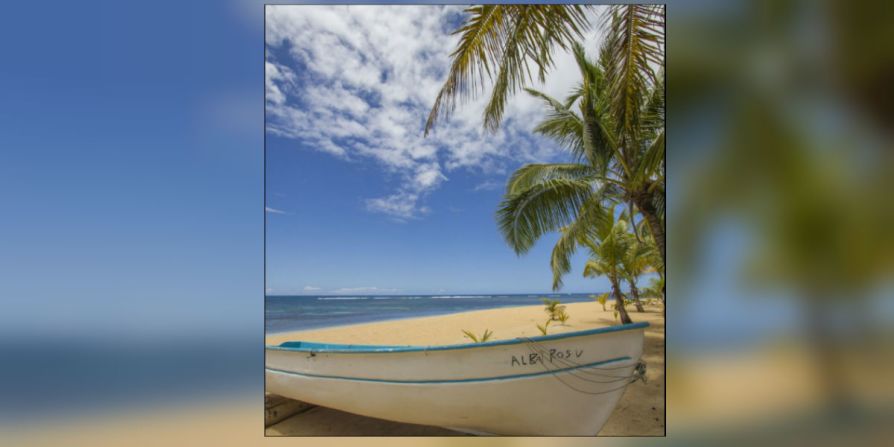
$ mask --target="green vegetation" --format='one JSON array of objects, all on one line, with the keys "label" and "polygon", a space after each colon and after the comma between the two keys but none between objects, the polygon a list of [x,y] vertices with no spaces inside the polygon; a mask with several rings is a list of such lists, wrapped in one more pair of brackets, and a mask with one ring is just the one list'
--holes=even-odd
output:
[{"label": "green vegetation", "polygon": [[652,298],[656,298],[663,302],[664,300],[664,292],[665,288],[664,281],[664,276],[659,276],[661,277],[651,279],[649,286],[642,291],[647,297]]},{"label": "green vegetation", "polygon": [[465,338],[469,338],[475,343],[481,343],[485,342],[489,340],[494,333],[488,329],[486,329],[483,334],[479,337],[470,331],[466,330],[462,330]]},{"label": "green vegetation", "polygon": [[[426,134],[438,119],[447,118],[456,105],[456,98],[468,99],[480,93],[482,80],[490,79],[494,85],[484,113],[483,127],[492,130],[498,129],[507,98],[522,88],[545,104],[546,116],[533,130],[567,149],[572,159],[565,163],[527,164],[511,175],[497,213],[498,228],[511,248],[519,255],[526,253],[543,234],[555,231],[561,233],[550,258],[554,291],[562,288],[562,277],[571,270],[571,257],[580,246],[589,250],[591,256],[584,269],[584,276],[607,276],[621,322],[630,323],[620,283],[626,280],[638,310],[642,310],[636,280],[651,267],[664,277],[665,249],[665,188],[664,7],[659,5],[612,5],[604,17],[602,45],[595,60],[588,59],[583,45],[577,42],[589,25],[585,7],[565,5],[487,5],[468,8],[469,18],[456,32],[460,37],[446,81],[434,103],[426,125]],[[542,82],[553,61],[555,48],[571,49],[582,81],[562,100],[525,87],[536,76]],[[616,219],[615,210],[618,205],[627,207],[626,215]],[[560,321],[559,313],[547,309],[551,321]]]},{"label": "green vegetation", "polygon": [[602,305],[603,311],[606,311],[606,303],[609,296],[609,293],[604,293],[595,298]]},{"label": "green vegetation", "polygon": [[585,11],[591,6],[569,5],[481,5],[468,7],[465,11],[469,16],[463,25],[453,32],[459,35],[457,46],[451,56],[451,65],[445,82],[436,98],[426,124],[425,131],[426,136],[439,119],[447,119],[455,108],[457,98],[466,101],[483,91],[481,83],[486,79],[493,81],[493,89],[484,112],[484,127],[490,130],[497,130],[501,121],[507,98],[533,79],[531,65],[535,68],[536,78],[542,82],[553,63],[553,52],[556,47],[566,49],[575,41],[580,39],[589,26]]},{"label": "green vegetation", "polygon": [[[563,275],[571,270],[570,259],[578,246],[588,246],[595,255],[590,272],[609,275],[614,297],[621,297],[619,284],[622,253],[630,248],[627,238],[628,222],[621,219],[613,230],[615,204],[624,203],[644,218],[663,258],[664,180],[663,82],[647,67],[648,74],[640,73],[628,79],[619,74],[622,70],[609,57],[614,48],[604,47],[598,62],[587,61],[582,45],[575,44],[573,49],[583,80],[564,102],[530,89],[529,93],[543,100],[549,110],[547,117],[535,128],[536,132],[551,138],[568,149],[573,157],[573,163],[529,164],[519,169],[511,177],[498,213],[499,227],[510,246],[520,255],[528,251],[542,234],[559,230],[560,236],[551,256],[554,291],[561,288]],[[638,105],[636,113],[618,101],[618,95]],[[618,91],[618,82],[630,82],[629,89],[640,96]],[[619,309],[622,323],[630,322],[622,303]],[[611,253],[612,259],[600,260],[599,251]],[[603,237],[613,238],[604,249]],[[607,38],[607,45],[617,39]],[[646,79],[653,79],[650,83],[642,84]]]},{"label": "green vegetation", "polygon": [[542,335],[547,335],[547,331],[550,323],[553,320],[547,320],[544,325],[537,324],[536,326]]},{"label": "green vegetation", "polygon": [[565,313],[566,306],[561,304],[560,300],[554,300],[546,298],[541,298],[545,306],[545,311],[549,316],[549,321],[560,321],[560,316]]},{"label": "green vegetation", "polygon": [[559,313],[557,317],[561,324],[564,325],[570,317],[570,316],[564,309],[559,312]]},{"label": "green vegetation", "polygon": [[643,306],[640,300],[640,294],[637,285],[638,278],[643,274],[654,270],[654,265],[659,262],[655,248],[650,237],[648,237],[647,231],[636,231],[630,241],[628,249],[621,260],[621,269],[622,275],[628,283],[633,303],[636,307],[638,312],[644,312]]},{"label": "green vegetation", "polygon": [[595,228],[591,229],[590,234],[581,235],[576,242],[586,246],[589,250],[591,258],[586,263],[583,273],[585,277],[605,276],[609,279],[611,286],[611,294],[616,302],[615,307],[620,315],[621,322],[626,324],[632,322],[627,314],[624,301],[625,297],[621,291],[620,284],[622,276],[622,265],[623,259],[630,247],[631,239],[627,231],[628,223],[621,219],[615,220],[614,206],[603,212],[601,218],[594,222]]}]

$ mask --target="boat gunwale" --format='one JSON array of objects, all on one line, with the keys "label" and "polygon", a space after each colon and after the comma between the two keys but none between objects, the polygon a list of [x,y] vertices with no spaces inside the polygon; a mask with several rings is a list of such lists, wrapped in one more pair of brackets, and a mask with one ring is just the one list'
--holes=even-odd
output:
[{"label": "boat gunwale", "polygon": [[637,322],[586,330],[539,336],[501,340],[478,343],[470,343],[447,345],[423,346],[416,346],[360,345],[325,343],[298,341],[287,341],[277,345],[266,345],[266,350],[321,353],[390,353],[411,352],[421,352],[481,348],[510,345],[531,342],[549,341],[576,337],[646,328],[650,326],[648,322]]},{"label": "boat gunwale", "polygon": [[[479,377],[456,379],[432,379],[420,380],[355,377],[323,375],[304,372],[286,370],[275,368],[264,368],[266,372],[320,379],[353,381],[408,385],[455,384],[514,380],[553,375],[589,368],[597,368],[604,365],[633,360],[630,356],[618,357],[575,366],[531,372],[491,377]],[[630,367],[635,366],[631,363]]]}]

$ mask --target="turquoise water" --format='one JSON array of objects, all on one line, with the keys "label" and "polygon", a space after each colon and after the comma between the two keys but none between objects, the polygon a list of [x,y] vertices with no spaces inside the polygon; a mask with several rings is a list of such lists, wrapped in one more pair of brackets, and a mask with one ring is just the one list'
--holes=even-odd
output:
[{"label": "turquoise water", "polygon": [[482,295],[395,295],[381,296],[361,295],[339,296],[267,296],[265,310],[265,328],[268,333],[318,328],[350,324],[455,313],[467,311],[507,307],[542,304],[542,298],[546,297],[566,303],[593,301],[592,294],[516,294]]}]

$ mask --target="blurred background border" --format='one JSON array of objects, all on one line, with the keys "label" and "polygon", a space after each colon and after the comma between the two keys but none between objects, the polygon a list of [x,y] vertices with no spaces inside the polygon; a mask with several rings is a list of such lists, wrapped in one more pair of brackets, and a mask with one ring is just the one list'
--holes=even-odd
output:
[{"label": "blurred background border", "polygon": [[[16,443],[79,444],[184,442],[244,445],[262,440],[263,236],[263,6],[262,2],[135,2],[13,2],[0,17],[0,78],[0,190],[5,215],[0,221],[0,356],[0,436]],[[890,437],[894,399],[892,342],[894,238],[892,138],[894,59],[894,9],[881,2],[681,2],[667,6],[668,170],[668,440],[608,439],[618,445],[669,442],[683,445],[744,444],[881,444]],[[493,445],[542,444],[538,439],[487,439]],[[590,443],[588,439],[560,439],[563,444]],[[428,445],[457,441],[432,439]]]}]

